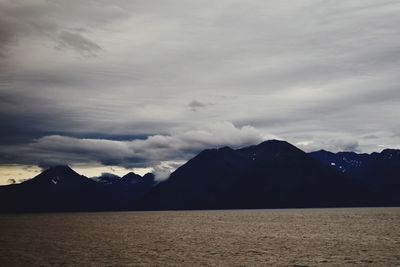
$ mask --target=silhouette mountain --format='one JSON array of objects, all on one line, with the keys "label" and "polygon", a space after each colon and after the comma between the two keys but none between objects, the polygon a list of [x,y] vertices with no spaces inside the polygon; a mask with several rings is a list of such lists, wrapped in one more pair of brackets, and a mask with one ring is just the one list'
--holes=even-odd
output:
[{"label": "silhouette mountain", "polygon": [[104,174],[100,179],[90,179],[77,173],[68,166],[54,166],[44,171],[35,177],[20,184],[16,184],[0,187],[0,211],[11,212],[35,212],[39,211],[43,212],[56,211],[90,211],[113,210],[124,210],[131,206],[133,201],[137,200],[150,190],[154,183],[154,175],[148,174],[143,178],[133,173],[130,173],[121,178],[111,177],[104,178]]},{"label": "silhouette mountain", "polygon": [[143,176],[143,177],[132,172],[130,172],[121,178],[116,185],[120,187],[122,186],[125,187],[133,186],[134,187],[136,191],[140,191],[143,193],[147,193],[148,190],[156,184],[154,175],[152,173],[148,173]]},{"label": "silhouette mountain", "polygon": [[112,186],[108,187],[108,197],[113,201],[115,209],[122,210],[127,210],[131,209],[134,204],[141,198],[151,190],[156,184],[154,175],[150,173],[145,174],[143,177],[132,172],[130,172],[121,178],[115,183]]},{"label": "silhouette mountain", "polygon": [[284,141],[272,140],[260,144],[239,149],[227,147],[204,150],[170,175],[169,179],[163,182],[157,183],[153,174],[147,174],[142,177],[132,172],[122,177],[106,174],[90,179],[77,173],[68,166],[59,166],[51,167],[35,177],[20,184],[0,186],[0,212],[9,212],[132,210],[224,209],[268,208],[336,207],[345,206],[400,206],[400,150],[387,149],[380,153],[360,154],[349,152],[332,153],[324,150],[311,153],[307,153]]},{"label": "silhouette mountain", "polygon": [[142,199],[139,208],[144,209],[219,209],[242,208],[277,208],[350,206],[361,205],[367,201],[368,192],[361,184],[345,176],[340,172],[324,165],[294,146],[284,141],[273,140],[264,142],[258,145],[235,150],[228,147],[217,149],[205,150],[172,173],[168,180],[161,183]]},{"label": "silhouette mountain", "polygon": [[398,205],[400,202],[400,150],[390,149],[385,149],[380,153],[364,154],[360,154],[353,152],[344,152],[334,153],[323,150],[310,153],[310,155],[325,165],[337,170],[350,177],[364,184],[374,193],[375,203],[382,205]]},{"label": "silhouette mountain", "polygon": [[99,202],[101,193],[101,189],[96,182],[77,173],[67,166],[56,166],[48,169],[35,177],[20,184],[16,184],[4,187],[0,187],[0,209],[4,211],[65,211],[88,210],[98,210],[103,205]]}]

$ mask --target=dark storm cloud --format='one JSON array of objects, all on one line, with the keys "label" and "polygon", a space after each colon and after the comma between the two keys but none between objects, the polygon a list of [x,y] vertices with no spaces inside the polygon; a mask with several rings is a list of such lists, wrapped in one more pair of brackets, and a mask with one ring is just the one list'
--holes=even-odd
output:
[{"label": "dark storm cloud", "polygon": [[5,1],[0,1],[0,111],[2,130],[0,134],[1,163],[37,164],[44,166],[60,163],[101,163],[107,165],[138,166],[158,166],[161,173],[175,164],[160,162],[185,160],[203,148],[222,145],[246,145],[273,137],[284,138],[308,151],[317,149],[370,151],[379,150],[384,146],[396,147],[400,141],[398,120],[400,96],[398,88],[400,68],[400,4],[396,1],[328,1],[312,0],[290,1],[122,1]]}]

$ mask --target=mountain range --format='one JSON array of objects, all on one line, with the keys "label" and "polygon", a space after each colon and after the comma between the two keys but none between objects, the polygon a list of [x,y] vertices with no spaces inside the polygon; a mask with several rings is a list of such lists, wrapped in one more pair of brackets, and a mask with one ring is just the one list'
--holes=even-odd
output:
[{"label": "mountain range", "polygon": [[122,177],[108,174],[93,178],[88,178],[77,173],[67,166],[57,166],[49,168],[37,176],[24,182],[0,187],[0,212],[96,211],[117,210],[181,210],[204,209],[247,209],[280,208],[337,207],[370,206],[400,206],[400,150],[386,149],[380,153],[362,154],[351,152],[334,153],[322,150],[310,153],[306,153],[285,141],[271,140],[260,144],[239,149],[227,147],[204,150],[170,175],[169,179],[158,183],[150,172],[142,177],[132,172]]}]

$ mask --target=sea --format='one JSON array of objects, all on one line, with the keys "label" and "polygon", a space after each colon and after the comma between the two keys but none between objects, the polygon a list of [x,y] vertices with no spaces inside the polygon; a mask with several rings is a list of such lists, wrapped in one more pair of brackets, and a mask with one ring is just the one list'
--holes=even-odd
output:
[{"label": "sea", "polygon": [[240,210],[188,211],[120,212],[9,214],[0,215],[0,266],[400,266],[400,208],[340,208],[333,209]]}]

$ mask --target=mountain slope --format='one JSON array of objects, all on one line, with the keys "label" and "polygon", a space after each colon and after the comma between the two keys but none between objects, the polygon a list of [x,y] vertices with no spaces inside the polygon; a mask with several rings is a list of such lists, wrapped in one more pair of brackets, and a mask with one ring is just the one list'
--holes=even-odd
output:
[{"label": "mountain slope", "polygon": [[19,184],[0,186],[0,212],[8,212],[132,210],[203,209],[284,208],[356,206],[400,206],[400,151],[387,149],[380,153],[360,154],[349,152],[341,152],[336,154],[326,151],[307,153],[284,141],[271,140],[260,144],[235,150],[228,147],[204,150],[172,173],[169,179],[157,184],[152,173],[142,177],[134,173],[130,173],[120,178],[110,175],[102,176],[95,179],[89,179],[77,173],[67,166],[57,166],[48,169],[32,179]]},{"label": "mountain slope", "polygon": [[350,177],[366,185],[370,190],[374,192],[374,198],[382,205],[398,205],[400,202],[400,150],[390,149],[384,149],[381,153],[363,154],[359,154],[352,152],[344,152],[334,153],[322,150],[310,153],[311,156],[325,165],[337,170]]},{"label": "mountain slope", "polygon": [[226,147],[219,149],[205,150],[173,173],[168,180],[160,184],[145,197],[140,204],[140,208],[147,209],[209,209],[232,208],[273,208],[296,207],[315,207],[348,206],[359,205],[366,200],[367,193],[362,186],[344,176],[339,172],[320,163],[302,151],[287,142],[272,140],[257,145],[236,150]]},{"label": "mountain slope", "polygon": [[130,172],[121,178],[115,183],[111,186],[107,187],[108,193],[106,197],[114,204],[115,209],[122,210],[129,210],[135,203],[152,189],[156,184],[153,174],[149,173],[143,176],[143,177],[132,172]]},{"label": "mountain slope", "polygon": [[96,182],[77,173],[67,166],[58,166],[47,169],[37,176],[20,184],[0,187],[0,210],[5,211],[65,211],[88,210],[98,210],[103,208],[103,204],[100,197],[102,190]]},{"label": "mountain slope", "polygon": [[0,187],[0,211],[19,212],[41,211],[45,212],[50,211],[89,211],[112,210],[126,210],[136,201],[149,191],[155,184],[154,175],[148,174],[142,177],[131,172],[121,178],[116,176],[104,175],[94,179],[90,179],[77,173],[67,166],[55,166],[44,171],[35,177],[20,184],[9,185]]}]

